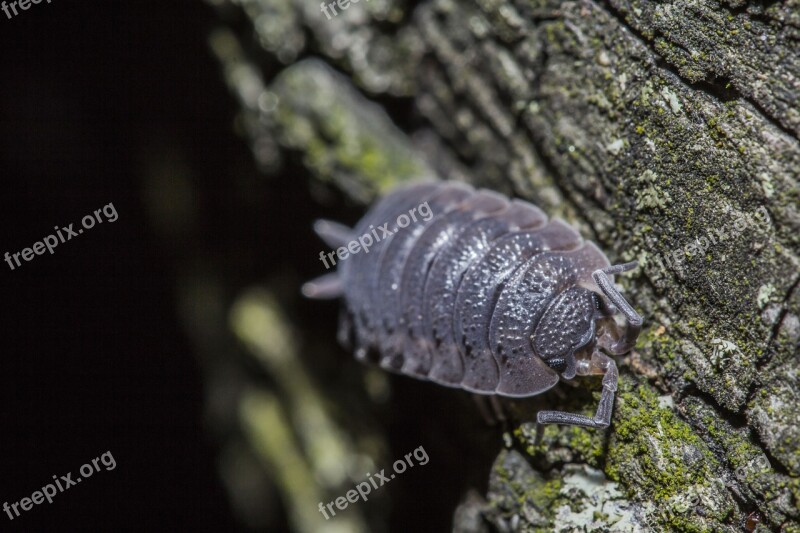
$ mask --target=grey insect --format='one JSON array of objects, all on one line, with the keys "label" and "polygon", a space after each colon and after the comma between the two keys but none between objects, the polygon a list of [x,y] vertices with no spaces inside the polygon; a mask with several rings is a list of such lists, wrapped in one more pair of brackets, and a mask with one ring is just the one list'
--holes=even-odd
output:
[{"label": "grey insect", "polygon": [[[604,254],[591,242],[583,240],[573,229],[558,219],[550,220],[534,205],[456,182],[423,182],[398,188],[378,201],[353,229],[328,221],[318,221],[314,229],[327,244],[341,251],[349,245],[352,256],[341,255],[337,271],[303,285],[304,295],[314,298],[345,298],[338,337],[345,344],[353,347],[358,360],[375,359],[385,369],[479,394],[524,397],[542,393],[563,379],[602,373],[602,398],[594,418],[558,411],[540,411],[537,422],[604,428],[610,423],[618,375],[614,360],[601,351],[617,356],[633,348],[643,320],[613,285],[613,275],[636,268],[636,262],[612,266]],[[408,215],[424,204],[432,214],[427,220],[411,221]],[[618,311],[625,317],[622,326],[614,318]],[[356,242],[367,243],[367,234],[372,246],[353,246]]]}]

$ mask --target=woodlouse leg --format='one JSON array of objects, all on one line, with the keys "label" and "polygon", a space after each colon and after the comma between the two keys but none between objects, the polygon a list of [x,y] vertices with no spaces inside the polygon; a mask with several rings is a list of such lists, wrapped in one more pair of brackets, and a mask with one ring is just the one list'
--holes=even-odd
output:
[{"label": "woodlouse leg", "polygon": [[498,397],[494,395],[489,397],[490,403],[494,412],[496,419],[500,422],[505,422],[507,419],[502,405]]},{"label": "woodlouse leg", "polygon": [[621,311],[626,320],[626,327],[620,339],[614,344],[608,348],[611,353],[615,354],[622,354],[633,348],[641,330],[642,322],[642,318],[619,292],[614,286],[608,276],[628,271],[636,267],[639,264],[635,261],[629,263],[612,266],[593,272],[592,276],[595,282],[601,290],[617,309]]},{"label": "woodlouse leg", "polygon": [[592,356],[591,361],[584,361],[578,367],[578,375],[586,375],[604,373],[602,382],[603,390],[596,414],[593,419],[583,415],[556,411],[540,411],[537,415],[538,424],[554,424],[573,425],[592,428],[606,428],[610,424],[618,378],[618,372],[614,360],[597,350]]},{"label": "woodlouse leg", "polygon": [[489,402],[487,396],[473,394],[472,396],[475,403],[485,423],[489,426],[495,426],[498,422],[488,404]]},{"label": "woodlouse leg", "polygon": [[353,331],[353,319],[345,305],[343,305],[339,315],[339,321],[337,331],[337,339],[339,343],[349,351],[352,351],[354,343],[352,339]]}]

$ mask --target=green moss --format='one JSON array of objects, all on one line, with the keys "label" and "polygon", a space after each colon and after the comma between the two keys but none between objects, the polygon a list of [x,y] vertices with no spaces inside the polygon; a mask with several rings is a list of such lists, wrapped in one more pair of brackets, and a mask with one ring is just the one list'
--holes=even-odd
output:
[{"label": "green moss", "polygon": [[386,190],[401,182],[431,174],[425,163],[404,137],[375,104],[368,101],[350,87],[341,79],[319,64],[311,61],[298,64],[284,71],[271,86],[271,90],[279,96],[281,103],[273,117],[277,135],[283,145],[302,152],[304,162],[320,179],[337,181],[348,184],[344,188],[363,201],[367,201],[377,192]]},{"label": "green moss", "polygon": [[[630,489],[632,497],[648,496],[656,500],[663,500],[683,494],[694,487],[707,485],[712,476],[716,460],[706,446],[684,421],[678,418],[672,410],[660,406],[656,392],[647,385],[624,379],[620,384],[613,428],[614,432],[609,443],[606,471],[610,478],[619,481]],[[633,479],[621,476],[622,471],[636,473]]]},{"label": "green moss", "polygon": [[489,501],[493,507],[506,516],[520,515],[525,516],[537,515],[536,522],[540,525],[553,520],[554,510],[566,502],[566,496],[560,492],[564,484],[563,480],[557,476],[546,478],[532,469],[518,452],[511,450],[504,450],[499,455],[494,464],[490,477]]}]

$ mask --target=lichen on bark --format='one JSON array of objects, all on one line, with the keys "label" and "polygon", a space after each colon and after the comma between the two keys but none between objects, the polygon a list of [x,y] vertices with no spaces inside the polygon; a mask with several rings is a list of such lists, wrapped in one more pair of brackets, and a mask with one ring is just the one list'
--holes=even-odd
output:
[{"label": "lichen on bark", "polygon": [[[432,173],[519,195],[568,220],[618,261],[640,260],[636,275],[618,280],[647,321],[635,352],[620,360],[621,382],[612,425],[606,433],[569,427],[548,427],[538,439],[531,415],[545,404],[592,415],[599,393],[596,383],[580,382],[575,394],[507,403],[514,425],[509,431],[511,449],[498,456],[483,513],[493,527],[532,530],[568,529],[582,516],[589,531],[645,528],[690,531],[739,531],[752,512],[762,519],[761,530],[798,531],[800,492],[800,260],[800,23],[797,0],[771,2],[534,0],[423,1],[413,8],[399,0],[356,4],[331,20],[304,1],[221,2],[231,10],[241,4],[275,69],[259,74],[254,51],[240,44],[250,36],[229,32],[217,35],[215,50],[242,105],[242,118],[255,151],[276,162],[284,153],[299,153],[312,176],[334,183],[362,204],[393,183]],[[560,493],[564,486],[603,472],[606,498],[616,511],[584,512],[601,504],[584,492]],[[393,104],[413,100],[416,118],[392,115]],[[470,498],[457,516],[473,517],[468,508],[480,505]],[[277,17],[268,25],[257,24],[266,15]]]}]

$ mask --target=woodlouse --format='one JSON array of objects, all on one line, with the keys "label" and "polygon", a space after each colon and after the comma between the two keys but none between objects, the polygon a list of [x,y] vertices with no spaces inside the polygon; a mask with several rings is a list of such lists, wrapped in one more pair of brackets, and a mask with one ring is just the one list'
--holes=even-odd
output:
[{"label": "woodlouse", "polygon": [[[356,357],[362,361],[374,355],[382,368],[476,393],[518,397],[537,395],[555,385],[560,377],[570,380],[576,375],[603,374],[603,394],[595,418],[557,411],[539,411],[538,423],[557,423],[601,428],[609,426],[618,376],[616,365],[601,349],[615,356],[633,348],[643,321],[613,285],[613,275],[635,268],[636,262],[612,266],[604,254],[590,241],[584,241],[576,231],[558,219],[548,220],[545,214],[532,204],[454,182],[425,182],[404,186],[381,198],[352,230],[334,222],[318,221],[314,229],[327,244],[344,252],[337,271],[305,284],[302,292],[311,298],[345,297],[339,338],[345,345],[354,345]],[[433,213],[431,217],[388,230],[390,223],[424,205]],[[376,241],[368,248],[355,245],[373,234]],[[613,319],[620,310],[626,322],[621,326]],[[382,228],[383,238],[379,240],[376,228]]]}]

